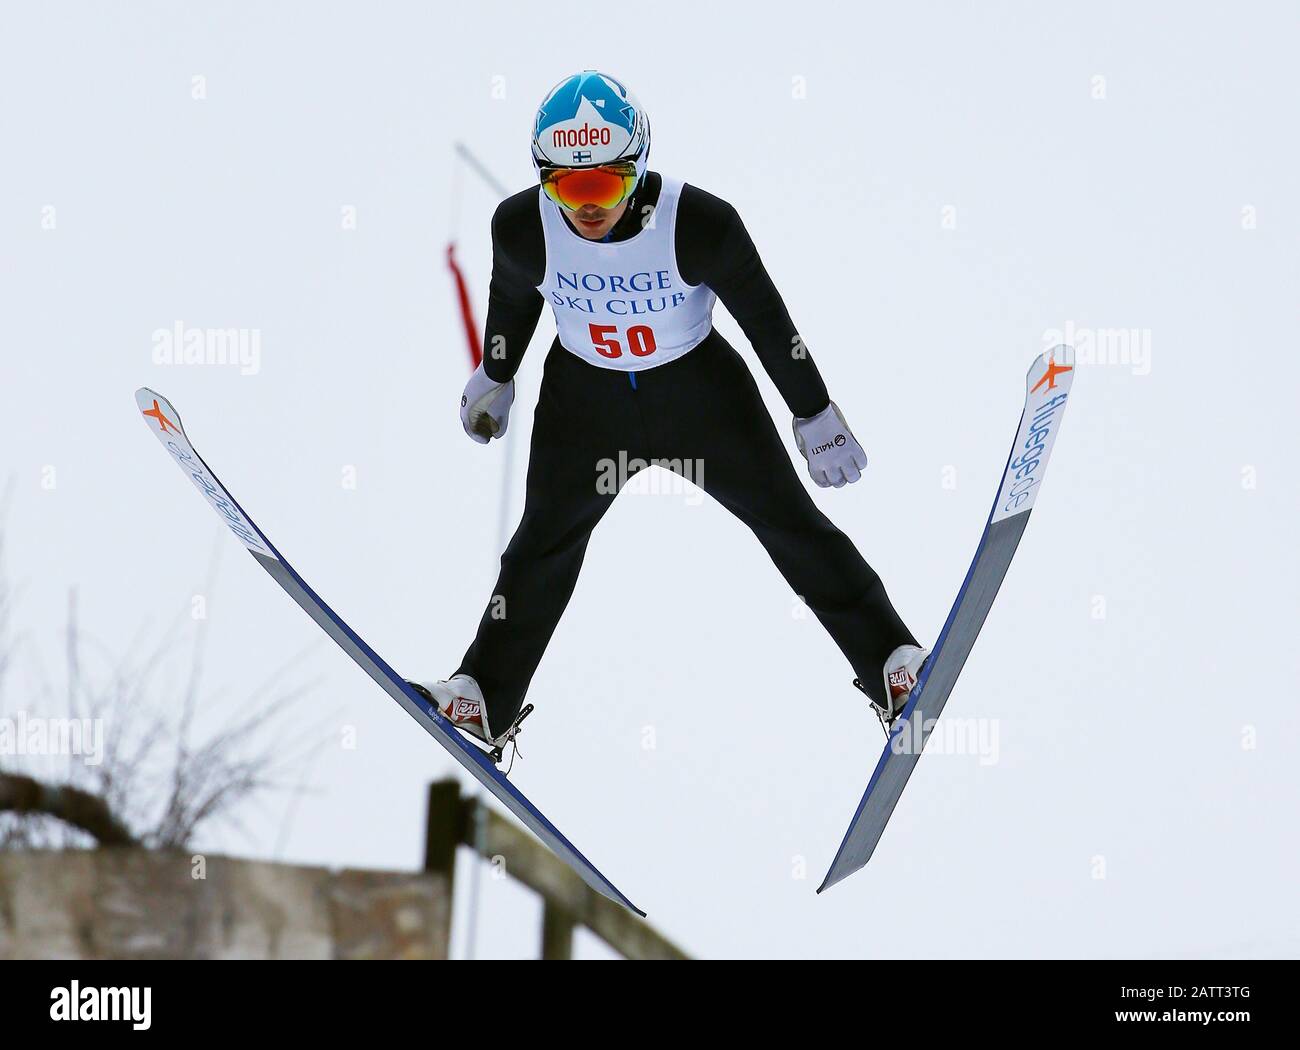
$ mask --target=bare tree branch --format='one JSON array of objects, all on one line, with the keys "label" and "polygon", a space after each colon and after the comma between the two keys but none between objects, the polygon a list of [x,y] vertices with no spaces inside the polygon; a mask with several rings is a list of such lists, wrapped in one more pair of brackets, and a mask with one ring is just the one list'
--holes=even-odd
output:
[{"label": "bare tree branch", "polygon": [[[76,592],[70,593],[63,642],[67,693],[60,704],[58,686],[45,685],[43,705],[28,693],[28,704],[49,712],[61,708],[71,722],[94,726],[101,740],[97,762],[76,761],[81,750],[19,751],[38,767],[13,769],[15,762],[0,754],[0,849],[86,846],[88,837],[101,845],[134,845],[153,849],[187,848],[200,829],[220,821],[240,829],[237,810],[273,790],[301,794],[300,774],[309,754],[326,743],[304,739],[299,726],[284,720],[290,708],[301,701],[312,685],[284,683],[286,674],[297,669],[305,653],[294,654],[261,683],[240,683],[244,704],[218,703],[203,684],[207,625],[180,614],[161,630],[140,631],[125,653],[112,653],[83,631]],[[0,499],[0,694],[16,648],[13,591],[4,572],[4,501]],[[203,591],[214,591],[218,558],[214,557]],[[187,638],[193,638],[189,655],[178,664],[174,655]]]},{"label": "bare tree branch", "polygon": [[22,815],[39,814],[52,817],[92,835],[101,846],[133,846],[139,844],[128,829],[115,818],[106,802],[99,797],[69,785],[49,785],[28,776],[0,773],[0,811],[7,811]]}]

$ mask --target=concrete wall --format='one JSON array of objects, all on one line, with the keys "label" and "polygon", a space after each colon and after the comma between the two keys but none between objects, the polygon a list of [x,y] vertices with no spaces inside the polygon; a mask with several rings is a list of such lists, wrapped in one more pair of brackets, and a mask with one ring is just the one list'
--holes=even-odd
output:
[{"label": "concrete wall", "polygon": [[123,849],[0,852],[0,959],[75,958],[257,958],[262,959],[447,958],[450,922],[450,895],[445,877],[431,874],[327,869],[250,861],[220,856]]}]

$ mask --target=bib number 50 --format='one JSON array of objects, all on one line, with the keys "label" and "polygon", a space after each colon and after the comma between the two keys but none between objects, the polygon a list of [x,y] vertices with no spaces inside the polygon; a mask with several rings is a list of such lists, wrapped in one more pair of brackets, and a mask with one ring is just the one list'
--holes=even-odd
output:
[{"label": "bib number 50", "polygon": [[[619,330],[617,325],[599,325],[592,322],[588,327],[594,350],[604,358],[615,359],[623,355],[623,347],[615,335]],[[657,348],[653,331],[649,326],[635,325],[626,330],[627,348],[633,356],[645,357],[654,353]]]}]

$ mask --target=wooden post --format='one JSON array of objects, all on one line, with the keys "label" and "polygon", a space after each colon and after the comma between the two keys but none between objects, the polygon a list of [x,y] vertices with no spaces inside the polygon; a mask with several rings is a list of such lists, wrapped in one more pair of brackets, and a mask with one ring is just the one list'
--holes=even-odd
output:
[{"label": "wooden post", "polygon": [[456,850],[465,833],[464,820],[466,808],[461,799],[459,783],[454,778],[430,783],[428,799],[424,869],[444,876],[447,880],[448,898],[453,899]]},{"label": "wooden post", "polygon": [[575,925],[573,918],[561,908],[548,899],[544,901],[541,954],[542,960],[570,960],[572,956],[573,936]]},{"label": "wooden post", "polygon": [[577,874],[533,836],[471,796],[461,798],[455,780],[430,784],[428,831],[426,835],[426,869],[446,872],[451,878],[457,843],[468,847],[486,861],[500,858],[508,875],[540,895],[544,903],[541,952],[542,959],[572,959],[574,929],[585,927],[627,959],[687,959],[686,954],[630,911],[587,886]]}]

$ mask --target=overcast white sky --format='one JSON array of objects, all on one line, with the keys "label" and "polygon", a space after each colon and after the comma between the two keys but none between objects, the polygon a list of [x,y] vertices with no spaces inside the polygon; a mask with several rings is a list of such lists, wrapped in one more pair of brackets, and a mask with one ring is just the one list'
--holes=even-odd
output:
[{"label": "overcast white sky", "polygon": [[[318,683],[297,732],[327,741],[277,856],[296,862],[386,868],[420,863],[425,783],[457,769],[243,554],[144,431],[130,395],[144,383],[172,398],[203,456],[306,579],[399,671],[432,678],[454,670],[494,580],[502,448],[469,443],[456,416],[467,363],[443,259],[456,236],[482,319],[494,197],[452,154],[463,139],[512,190],[529,184],[528,124],[543,91],[574,68],[605,67],[637,91],[654,124],[651,164],[737,205],[871,465],[863,483],[814,498],[858,542],[918,634],[933,640],[973,552],[1019,413],[1025,367],[1061,331],[1130,330],[1139,359],[1083,364],[1034,521],[946,714],[996,728],[997,756],[927,755],[868,869],[819,898],[814,894],[880,750],[880,735],[841,658],[747,533],[714,503],[626,492],[595,534],[577,594],[536,679],[517,783],[670,937],[701,956],[1297,955],[1297,476],[1297,15],[1291,3],[916,3],[903,5],[662,3],[636,19],[584,30],[546,5],[384,3],[27,3],[7,3],[0,27],[0,399],[0,470],[13,484],[6,554],[30,648],[2,701],[14,710],[44,674],[58,681],[61,618],[72,586],[107,662],[138,634],[186,615],[216,546],[223,555],[210,607],[207,679],[214,719],[293,653],[309,650],[292,674]],[[257,331],[259,369],[153,364],[153,332],[176,325]],[[483,879],[480,953],[531,955],[538,905],[515,885]],[[273,857],[288,802],[278,797],[201,846],[247,856]],[[550,321],[545,317],[521,376],[512,426],[526,437]],[[783,433],[788,414],[765,376],[760,383]],[[758,366],[721,306],[717,325]]]}]

